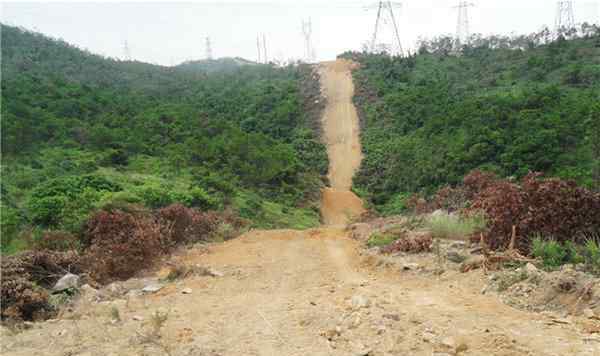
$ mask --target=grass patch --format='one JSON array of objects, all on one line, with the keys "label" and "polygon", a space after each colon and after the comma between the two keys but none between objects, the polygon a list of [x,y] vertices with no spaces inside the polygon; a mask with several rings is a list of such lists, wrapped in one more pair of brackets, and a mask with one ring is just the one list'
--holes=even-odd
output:
[{"label": "grass patch", "polygon": [[553,239],[545,239],[539,235],[533,239],[531,252],[534,257],[541,259],[544,267],[548,269],[554,269],[569,263],[581,263],[585,261],[578,250],[577,246],[573,242],[560,243]]},{"label": "grass patch", "polygon": [[390,244],[396,240],[397,238],[396,236],[388,234],[381,234],[375,233],[368,239],[367,244],[368,247],[381,247],[386,246]]},{"label": "grass patch", "polygon": [[600,244],[598,240],[588,239],[581,250],[581,255],[584,261],[587,270],[591,272],[596,275],[600,275]]},{"label": "grass patch", "polygon": [[238,212],[240,217],[248,219],[252,221],[252,227],[264,229],[291,228],[289,229],[306,229],[320,226],[320,218],[318,212],[310,208],[299,208],[290,206],[277,202],[266,200],[257,194],[247,191],[238,191],[233,201],[233,206]]},{"label": "grass patch", "polygon": [[461,217],[454,215],[444,213],[439,215],[431,216],[425,221],[425,226],[431,230],[433,237],[447,239],[464,239],[472,234],[482,230],[485,228],[485,221],[482,216],[466,217]]},{"label": "grass patch", "polygon": [[544,267],[550,270],[558,268],[565,264],[576,264],[583,263],[586,271],[600,276],[600,243],[594,239],[588,239],[583,245],[578,245],[570,241],[564,243],[560,243],[551,238],[545,238],[540,235],[538,235],[533,239],[531,253],[536,258],[541,259]]}]

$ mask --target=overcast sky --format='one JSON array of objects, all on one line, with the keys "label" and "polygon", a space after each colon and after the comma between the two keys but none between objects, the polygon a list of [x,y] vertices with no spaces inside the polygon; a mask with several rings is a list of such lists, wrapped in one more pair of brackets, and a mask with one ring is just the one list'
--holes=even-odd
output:
[{"label": "overcast sky", "polygon": [[[132,57],[140,61],[169,65],[192,59],[205,58],[205,37],[210,37],[214,57],[239,56],[253,60],[257,59],[256,34],[266,34],[268,57],[283,60],[303,57],[302,20],[312,18],[312,40],[318,60],[334,59],[337,54],[350,49],[359,49],[372,36],[376,14],[376,9],[365,10],[377,1],[344,0],[300,1],[237,1],[154,2],[150,1],[126,2],[13,2],[5,1],[0,5],[2,22],[35,30],[103,55],[119,58],[124,58],[124,44],[126,40]],[[476,6],[469,8],[471,33],[529,33],[554,24],[556,0],[471,0]],[[404,48],[413,48],[418,38],[455,33],[457,20],[456,0],[406,0],[395,12]],[[574,1],[575,22],[600,22],[600,0]],[[385,43],[391,35],[384,27],[381,36]]]}]

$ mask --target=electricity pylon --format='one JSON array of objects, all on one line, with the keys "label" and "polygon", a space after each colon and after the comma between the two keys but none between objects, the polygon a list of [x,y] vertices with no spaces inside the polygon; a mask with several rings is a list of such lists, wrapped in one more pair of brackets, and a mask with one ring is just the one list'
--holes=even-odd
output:
[{"label": "electricity pylon", "polygon": [[[394,49],[394,42],[390,47],[391,54],[396,54],[403,57],[403,50],[399,34],[399,31],[394,12],[394,8],[400,8],[403,3],[388,1],[380,1],[375,5],[377,8],[377,15],[375,25],[375,27],[370,44],[370,52],[382,52],[377,44],[377,39],[378,33],[382,24],[392,28],[395,45]],[[384,48],[387,45],[383,44]]]},{"label": "electricity pylon", "polygon": [[458,9],[458,13],[455,39],[456,43],[456,48],[459,49],[464,44],[469,44],[470,38],[470,20],[468,10],[469,7],[475,6],[475,4],[464,1],[459,1],[458,5],[453,7]]},{"label": "electricity pylon", "polygon": [[260,37],[261,36],[257,35],[257,63],[261,63],[261,48]]},{"label": "electricity pylon", "polygon": [[[268,62],[267,53],[266,40],[266,36],[263,32],[262,36],[261,34],[257,35],[257,63],[263,63],[267,64]],[[262,41],[261,43],[261,39],[262,37]]]},{"label": "electricity pylon", "polygon": [[570,0],[566,1],[557,1],[557,9],[555,21],[555,33],[557,34],[562,31],[571,29],[575,26],[575,22],[573,8],[573,2]]},{"label": "electricity pylon", "polygon": [[212,60],[213,58],[211,42],[209,37],[206,37],[205,39],[205,43],[206,59],[208,60]]},{"label": "electricity pylon", "polygon": [[123,46],[123,53],[125,60],[130,61],[131,59],[131,53],[127,40],[125,40]]},{"label": "electricity pylon", "polygon": [[307,63],[313,62],[315,58],[315,54],[311,39],[312,33],[312,25],[310,17],[307,21],[302,21],[302,31],[304,38],[304,52],[305,50],[304,56]]}]

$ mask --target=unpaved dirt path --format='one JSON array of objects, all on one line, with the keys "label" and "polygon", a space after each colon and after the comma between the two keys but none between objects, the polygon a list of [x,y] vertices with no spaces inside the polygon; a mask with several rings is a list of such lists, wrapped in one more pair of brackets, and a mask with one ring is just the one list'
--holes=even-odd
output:
[{"label": "unpaved dirt path", "polygon": [[[256,355],[274,356],[301,355],[453,355],[458,349],[460,355],[599,355],[600,344],[586,339],[574,324],[549,324],[543,315],[519,311],[505,305],[494,297],[479,293],[486,278],[478,271],[466,274],[446,273],[440,278],[382,265],[376,256],[365,255],[359,242],[349,239],[343,227],[330,226],[306,231],[281,230],[249,232],[239,238],[204,249],[195,247],[172,257],[172,263],[190,266],[200,264],[223,272],[222,276],[193,276],[169,283],[158,292],[140,295],[135,293],[102,302],[83,302],[59,320],[37,323],[30,329],[12,336],[3,328],[2,355],[209,355],[213,356]],[[334,63],[324,65],[330,105],[338,105],[331,90],[344,90],[343,103],[349,96],[347,72]],[[338,180],[332,175],[333,192],[348,192],[352,170],[344,168],[344,161],[355,170],[357,159],[341,155],[332,164],[344,179]],[[152,314],[157,311],[167,312],[168,316],[159,332],[151,338]],[[340,202],[331,196],[333,225],[344,221],[336,215],[344,210],[334,206]],[[329,146],[334,158],[343,149]],[[113,323],[116,309],[121,320]],[[340,88],[334,88],[339,79]]]},{"label": "unpaved dirt path", "polygon": [[359,121],[357,113],[352,101],[354,90],[351,73],[353,62],[338,59],[337,61],[322,63],[319,67],[322,92],[327,101],[327,105],[322,120],[323,129],[327,146],[329,161],[329,168],[328,175],[330,187],[323,190],[321,213],[324,223],[328,225],[345,225],[351,218],[361,214],[364,210],[362,202],[355,194],[350,191],[352,184],[352,178],[355,172],[359,168],[362,157],[359,134]]}]

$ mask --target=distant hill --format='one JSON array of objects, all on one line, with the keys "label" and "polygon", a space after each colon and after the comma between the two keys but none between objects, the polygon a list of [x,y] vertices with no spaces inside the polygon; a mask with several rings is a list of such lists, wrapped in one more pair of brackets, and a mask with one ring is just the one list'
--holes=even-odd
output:
[{"label": "distant hill", "polygon": [[216,59],[208,60],[186,61],[174,67],[178,70],[189,71],[202,71],[206,72],[225,71],[230,71],[238,69],[242,66],[254,66],[259,65],[258,63],[244,59],[240,57],[235,57],[231,58],[227,57]]}]

